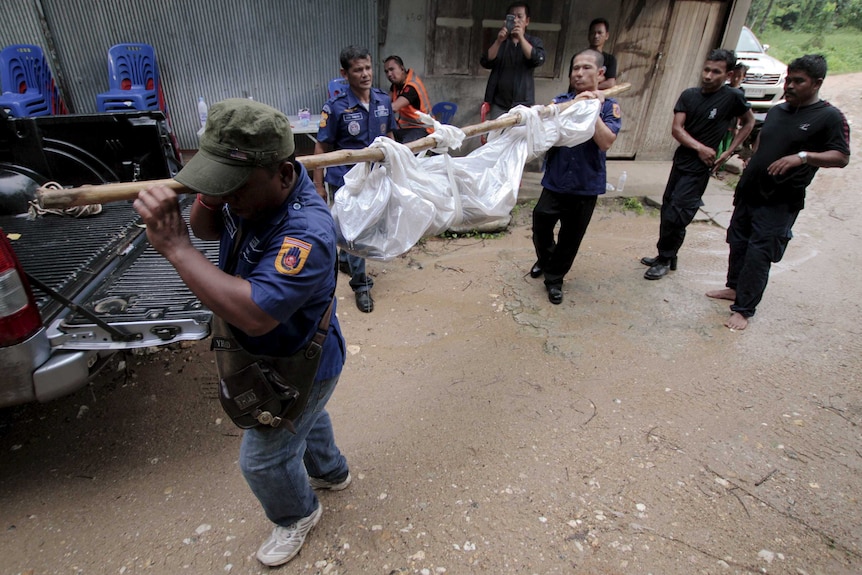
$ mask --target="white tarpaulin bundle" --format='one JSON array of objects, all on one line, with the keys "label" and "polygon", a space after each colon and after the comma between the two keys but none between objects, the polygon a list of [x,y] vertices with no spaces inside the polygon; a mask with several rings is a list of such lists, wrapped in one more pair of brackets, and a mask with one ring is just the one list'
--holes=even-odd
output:
[{"label": "white tarpaulin bundle", "polygon": [[[388,260],[406,252],[423,237],[437,235],[449,229],[472,229],[508,216],[515,204],[524,166],[531,159],[544,154],[551,146],[576,146],[591,139],[601,106],[597,100],[582,100],[561,111],[555,106],[516,107],[510,113],[520,113],[522,120],[520,125],[490,134],[487,143],[465,157],[452,157],[447,153],[429,156],[415,156],[409,148],[388,138],[378,137],[371,146],[383,149],[385,161],[375,164],[363,163],[355,165],[345,176],[345,185],[336,193],[332,211],[339,230],[338,244],[351,253],[373,259]],[[458,128],[434,122],[437,151],[458,149],[465,134]],[[552,113],[544,120],[538,112],[549,109]]]}]

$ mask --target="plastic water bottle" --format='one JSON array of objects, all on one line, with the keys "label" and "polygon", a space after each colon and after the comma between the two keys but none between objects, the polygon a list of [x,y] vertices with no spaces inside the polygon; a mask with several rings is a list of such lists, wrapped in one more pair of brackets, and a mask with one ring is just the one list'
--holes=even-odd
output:
[{"label": "plastic water bottle", "polygon": [[204,96],[200,96],[197,104],[200,126],[198,133],[198,135],[202,135],[207,121],[208,115],[208,107],[203,97]]},{"label": "plastic water bottle", "polygon": [[619,177],[618,183],[616,187],[616,191],[621,194],[624,190],[625,182],[626,184],[627,175],[626,171],[623,171]]},{"label": "plastic water bottle", "polygon": [[310,121],[310,112],[308,108],[301,108],[298,112],[298,116],[300,121],[300,125],[304,127],[309,125]]}]

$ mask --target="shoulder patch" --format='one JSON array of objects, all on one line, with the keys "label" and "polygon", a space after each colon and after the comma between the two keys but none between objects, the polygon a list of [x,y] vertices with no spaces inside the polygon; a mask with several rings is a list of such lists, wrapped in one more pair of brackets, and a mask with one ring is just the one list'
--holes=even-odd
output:
[{"label": "shoulder patch", "polygon": [[296,275],[301,271],[305,264],[312,247],[309,243],[290,237],[285,237],[280,250],[275,260],[275,268],[279,273],[287,275]]},{"label": "shoulder patch", "polygon": [[325,128],[327,124],[327,122],[329,115],[328,106],[324,106],[324,108],[321,113],[321,117],[319,123],[319,128]]},{"label": "shoulder patch", "polygon": [[621,118],[621,111],[620,107],[618,103],[613,103],[612,108],[612,112],[614,117],[617,118]]}]

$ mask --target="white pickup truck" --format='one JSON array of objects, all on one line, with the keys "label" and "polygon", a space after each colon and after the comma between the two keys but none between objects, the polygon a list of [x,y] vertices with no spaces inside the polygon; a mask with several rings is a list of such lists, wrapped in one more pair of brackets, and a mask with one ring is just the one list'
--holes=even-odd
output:
[{"label": "white pickup truck", "polygon": [[768,45],[762,45],[749,28],[743,27],[736,49],[737,60],[747,65],[748,69],[742,83],[746,98],[751,105],[753,113],[764,115],[771,107],[784,101],[784,84],[787,66],[779,60],[767,54]]},{"label": "white pickup truck", "polygon": [[[0,114],[0,375],[0,407],[57,398],[83,387],[113,353],[126,349],[166,345],[177,341],[203,339],[209,335],[211,314],[183,284],[171,266],[149,246],[143,227],[130,202],[106,203],[99,214],[80,218],[50,214],[36,215],[29,205],[37,188],[52,180],[65,187],[112,182],[160,179],[173,176],[181,166],[161,112],[124,112],[112,114],[55,116],[16,119]],[[214,262],[218,250],[216,242],[195,243]]]}]

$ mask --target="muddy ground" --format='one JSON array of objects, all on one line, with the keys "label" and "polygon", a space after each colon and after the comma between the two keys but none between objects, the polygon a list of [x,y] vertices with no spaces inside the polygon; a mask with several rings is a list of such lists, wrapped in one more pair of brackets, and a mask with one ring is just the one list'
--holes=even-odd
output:
[{"label": "muddy ground", "polygon": [[[574,573],[597,574],[846,574],[862,572],[862,447],[860,229],[859,165],[857,156],[845,170],[823,170],[816,179],[784,261],[775,267],[764,301],[746,332],[731,332],[722,326],[728,306],[702,294],[723,285],[727,251],[722,228],[707,224],[693,225],[680,256],[680,269],[662,281],[646,282],[638,257],[652,254],[659,221],[654,211],[639,215],[610,204],[598,210],[567,282],[562,306],[549,304],[540,280],[524,275],[533,261],[528,209],[518,210],[511,231],[498,239],[432,239],[392,262],[375,264],[377,309],[369,316],[356,311],[346,280],[339,283],[339,314],[350,349],[348,363],[329,409],[355,479],[349,490],[321,495],[325,513],[299,556],[280,572],[310,574]],[[271,528],[236,468],[240,434],[223,415],[213,393],[214,368],[206,342],[148,355],[121,356],[88,388],[61,401],[0,411],[0,574],[265,573],[253,554]],[[823,92],[859,126],[862,74],[832,78]]]}]

